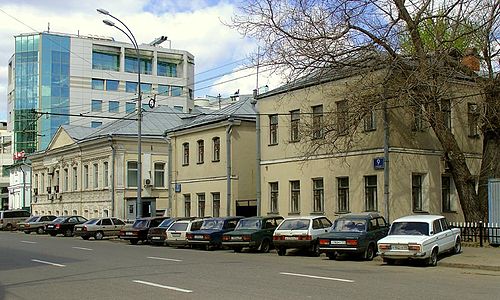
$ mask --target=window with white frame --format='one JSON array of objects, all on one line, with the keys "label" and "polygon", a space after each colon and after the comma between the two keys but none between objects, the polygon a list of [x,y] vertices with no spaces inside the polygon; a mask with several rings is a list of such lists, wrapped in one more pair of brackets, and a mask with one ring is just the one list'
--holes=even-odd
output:
[{"label": "window with white frame", "polygon": [[89,167],[88,165],[84,165],[84,189],[88,189],[89,187]]},{"label": "window with white frame", "polygon": [[276,114],[269,116],[269,124],[270,122],[269,129],[269,143],[270,145],[274,145],[278,144],[278,115]]},{"label": "window with white frame", "polygon": [[315,178],[317,179],[313,179],[313,211],[316,212],[324,212],[324,189],[323,178]]},{"label": "window with white frame", "polygon": [[299,207],[300,209],[300,181],[296,180],[298,181],[290,181],[290,212],[293,213],[298,213],[300,212]]},{"label": "window with white frame", "polygon": [[220,139],[219,137],[215,137],[212,139],[213,143],[213,161],[216,162],[220,161]]},{"label": "window with white frame", "polygon": [[299,132],[300,114],[300,110],[292,110],[294,111],[290,111],[290,141],[292,142],[296,142],[300,140]]},{"label": "window with white frame", "polygon": [[198,149],[198,164],[200,164],[204,163],[204,142],[203,140],[199,140],[197,141]]},{"label": "window with white frame", "polygon": [[348,133],[349,125],[348,106],[348,102],[347,100],[344,100],[336,102],[337,110],[337,126],[338,134],[340,135],[344,135]]},{"label": "window with white frame", "polygon": [[191,198],[190,194],[184,194],[184,205],[185,217],[191,217]]},{"label": "window with white frame", "polygon": [[423,198],[422,194],[423,192],[422,187],[423,175],[421,174],[412,174],[411,182],[412,184],[412,208],[414,212],[422,212],[423,210]]},{"label": "window with white frame", "polygon": [[104,187],[108,187],[109,185],[109,164],[106,160],[103,164],[103,185]]},{"label": "window with white frame", "polygon": [[183,143],[183,165],[189,165],[189,143]]},{"label": "window with white frame", "polygon": [[216,192],[210,194],[212,194],[213,213],[212,217],[219,217],[220,215],[220,193]]},{"label": "window with white frame", "polygon": [[138,175],[138,165],[136,161],[128,161],[127,164],[127,187],[137,187]]},{"label": "window with white frame", "polygon": [[366,176],[364,177],[365,181],[365,210],[368,211],[377,211],[377,178],[376,174],[371,176]]},{"label": "window with white frame", "polygon": [[165,187],[165,163],[158,162],[154,164],[154,187]]},{"label": "window with white frame", "polygon": [[313,139],[318,139],[323,138],[324,133],[323,122],[323,105],[312,106],[312,113],[313,111],[312,120],[312,133]]},{"label": "window with white frame", "polygon": [[69,178],[68,169],[66,168],[64,169],[63,170],[63,175],[64,177],[63,182],[64,180],[63,185],[63,191],[68,191],[69,187]]},{"label": "window with white frame", "polygon": [[349,177],[338,177],[337,179],[337,183],[338,193],[337,191],[338,198],[337,203],[338,201],[337,207],[338,205],[338,212],[344,213],[349,211]]},{"label": "window with white frame", "polygon": [[278,209],[279,191],[279,186],[278,182],[271,182],[269,183],[270,195],[270,212],[273,213],[278,213]]},{"label": "window with white frame", "polygon": [[375,114],[375,110],[370,110],[372,111],[367,112],[363,119],[364,125],[364,131],[372,131],[376,130],[376,123]]},{"label": "window with white frame", "polygon": [[93,175],[94,173],[93,180],[93,188],[98,188],[99,186],[99,168],[97,163],[94,163],[93,166]]},{"label": "window with white frame", "polygon": [[78,187],[78,170],[77,166],[74,166],[73,169],[73,181],[72,185],[73,187],[73,191],[77,191]]},{"label": "window with white frame", "polygon": [[198,217],[204,217],[205,215],[205,193],[199,193],[198,195],[197,193],[198,201]]}]

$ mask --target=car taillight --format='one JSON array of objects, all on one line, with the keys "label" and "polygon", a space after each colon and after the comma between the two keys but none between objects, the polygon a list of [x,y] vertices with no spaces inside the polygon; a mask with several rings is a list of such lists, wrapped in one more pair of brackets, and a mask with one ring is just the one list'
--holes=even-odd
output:
[{"label": "car taillight", "polygon": [[85,231],[87,231],[87,226],[83,226],[82,230]]},{"label": "car taillight", "polygon": [[204,236],[203,234],[203,239],[206,240],[210,240],[210,235],[206,234]]},{"label": "car taillight", "polygon": [[312,236],[310,235],[300,235],[299,237],[298,235],[298,240],[312,240]]},{"label": "car taillight", "polygon": [[55,227],[57,229],[59,229],[60,228],[60,224],[56,224]]},{"label": "car taillight", "polygon": [[250,241],[251,240],[251,236],[249,235],[243,235],[242,237],[243,241]]},{"label": "car taillight", "polygon": [[346,245],[352,246],[356,246],[358,245],[358,241],[356,240],[346,240]]},{"label": "car taillight", "polygon": [[420,251],[421,249],[420,245],[416,244],[408,244],[408,250],[416,251]]},{"label": "car taillight", "polygon": [[223,235],[225,236],[222,237],[223,241],[229,241],[230,240],[230,236]]},{"label": "car taillight", "polygon": [[380,250],[389,250],[391,248],[390,244],[379,244],[378,247]]},{"label": "car taillight", "polygon": [[27,223],[23,225],[27,228],[30,227],[30,224]]},{"label": "car taillight", "polygon": [[329,245],[330,243],[330,241],[326,239],[320,239],[319,242],[320,245]]},{"label": "car taillight", "polygon": [[193,239],[194,235],[192,234],[186,234],[186,238],[189,239]]},{"label": "car taillight", "polygon": [[276,236],[273,236],[273,240],[277,241],[278,240],[284,240],[284,236],[278,236],[280,235]]}]

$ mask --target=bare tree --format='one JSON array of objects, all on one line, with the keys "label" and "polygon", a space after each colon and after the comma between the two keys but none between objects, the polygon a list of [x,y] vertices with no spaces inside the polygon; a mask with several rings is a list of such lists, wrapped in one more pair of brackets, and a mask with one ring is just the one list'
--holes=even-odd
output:
[{"label": "bare tree", "polygon": [[[309,78],[322,78],[338,71],[356,74],[358,79],[352,84],[349,102],[349,114],[345,122],[349,128],[339,127],[339,118],[325,118],[325,139],[312,141],[306,151],[310,154],[321,149],[340,152],[345,151],[354,145],[354,134],[347,138],[340,129],[354,132],[369,112],[374,108],[391,103],[389,99],[397,99],[397,105],[408,111],[423,108],[422,112],[441,145],[446,160],[449,164],[466,220],[485,220],[487,213],[486,182],[488,178],[500,177],[500,84],[498,75],[500,8],[497,0],[330,0],[244,0],[229,25],[244,35],[254,38],[262,44],[263,51],[259,54],[261,64],[272,66],[292,83]],[[484,113],[481,117],[483,144],[483,156],[481,168],[479,194],[474,187],[477,177],[473,176],[466,162],[466,158],[456,138],[446,123],[447,106],[452,90],[449,83],[458,80],[471,83],[480,91],[484,99]],[[464,68],[461,59],[465,51],[474,48],[478,49],[485,72],[473,72]],[[368,76],[375,71],[379,76]],[[314,124],[309,124],[309,129],[314,130]],[[464,99],[471,95],[460,95]],[[359,93],[361,84],[364,92]]]}]

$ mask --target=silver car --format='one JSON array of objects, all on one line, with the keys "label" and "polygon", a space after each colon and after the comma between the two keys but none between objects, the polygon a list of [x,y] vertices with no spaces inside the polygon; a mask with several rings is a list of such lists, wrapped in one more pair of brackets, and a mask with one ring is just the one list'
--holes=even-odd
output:
[{"label": "silver car", "polygon": [[33,216],[29,218],[25,221],[20,223],[18,223],[18,228],[20,231],[24,231],[26,234],[30,234],[32,232],[36,232],[37,234],[41,234],[45,233],[45,229],[44,231],[45,226],[57,218],[56,216],[52,215],[44,215],[40,216]]},{"label": "silver car", "polygon": [[81,239],[87,240],[91,237],[94,237],[95,240],[100,240],[104,238],[104,237],[117,236],[122,228],[125,226],[125,222],[117,218],[95,218],[91,219],[84,223],[79,225],[76,225],[74,231],[75,236],[79,236],[83,238]]}]

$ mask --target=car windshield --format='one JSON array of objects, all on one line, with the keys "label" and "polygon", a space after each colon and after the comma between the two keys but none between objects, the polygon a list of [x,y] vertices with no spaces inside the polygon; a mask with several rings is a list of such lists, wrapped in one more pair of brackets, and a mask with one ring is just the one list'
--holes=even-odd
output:
[{"label": "car windshield", "polygon": [[168,231],[186,231],[188,226],[188,223],[186,222],[182,222],[184,223],[177,223],[171,224],[173,225],[169,227]]},{"label": "car windshield", "polygon": [[26,223],[33,222],[37,222],[39,218],[38,216],[33,216],[26,220]]},{"label": "car windshield", "polygon": [[222,229],[223,227],[224,221],[222,220],[218,220],[210,219],[204,221],[200,229],[200,230],[213,229]]},{"label": "car windshield", "polygon": [[389,234],[390,235],[428,235],[429,233],[429,224],[425,222],[394,222],[391,227]]},{"label": "car windshield", "polygon": [[158,227],[167,228],[171,225],[174,220],[172,219],[166,219],[162,221],[158,226]]},{"label": "car windshield", "polygon": [[332,230],[335,231],[351,232],[354,231],[360,232],[366,230],[366,220],[346,219],[337,219],[334,223]]},{"label": "car windshield", "polygon": [[63,223],[66,218],[64,217],[59,217],[52,221],[54,223]]},{"label": "car windshield", "polygon": [[91,225],[96,223],[100,220],[98,219],[91,219],[87,221],[83,224],[90,225]]},{"label": "car windshield", "polygon": [[309,228],[310,220],[304,219],[290,219],[282,222],[279,227],[278,230],[302,230],[307,229]]},{"label": "car windshield", "polygon": [[258,219],[243,219],[239,221],[236,227],[236,229],[260,229],[262,221]]},{"label": "car windshield", "polygon": [[143,228],[147,227],[148,221],[149,220],[141,219],[140,220],[136,220],[132,226],[134,228]]}]

